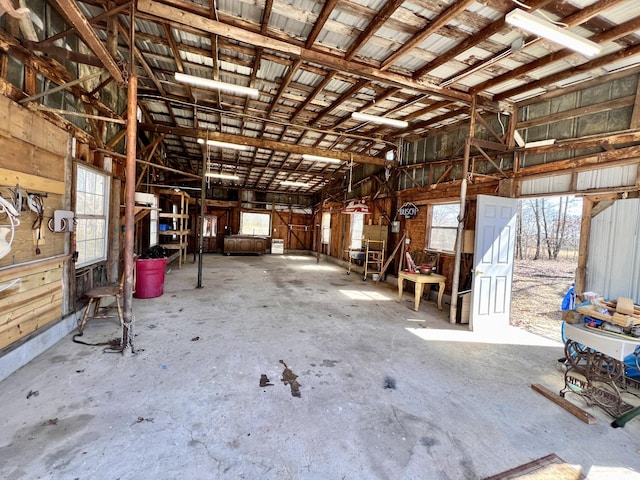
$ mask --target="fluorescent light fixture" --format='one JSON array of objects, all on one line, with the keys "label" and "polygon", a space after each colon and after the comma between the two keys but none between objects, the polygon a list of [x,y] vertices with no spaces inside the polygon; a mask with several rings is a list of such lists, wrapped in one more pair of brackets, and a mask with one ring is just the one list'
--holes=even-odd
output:
[{"label": "fluorescent light fixture", "polygon": [[576,51],[588,57],[596,56],[601,50],[601,46],[564,28],[561,28],[549,21],[526,12],[521,9],[515,9],[504,16],[507,23],[554,42]]},{"label": "fluorescent light fixture", "polygon": [[304,160],[311,161],[329,163],[336,164],[340,164],[344,161],[339,159],[333,158],[320,156],[309,154],[303,154],[302,157]]},{"label": "fluorescent light fixture", "polygon": [[391,126],[399,128],[408,128],[408,122],[394,119],[357,112],[353,112],[351,115],[352,118],[359,121],[369,122]]},{"label": "fluorescent light fixture", "polygon": [[305,182],[289,181],[285,180],[280,182],[281,185],[290,186],[304,187],[308,187],[309,185],[310,184]]},{"label": "fluorescent light fixture", "polygon": [[[207,145],[216,147],[232,149],[236,150],[245,151],[249,150],[248,146],[238,144],[223,142],[212,140],[206,140]],[[205,139],[201,138],[198,138],[197,141],[198,144],[205,144]]]},{"label": "fluorescent light fixture", "polygon": [[230,174],[209,172],[205,173],[206,178],[207,177],[222,179],[233,180],[240,180],[240,178],[238,175]]},{"label": "fluorescent light fixture", "polygon": [[243,95],[255,98],[259,97],[260,92],[256,89],[233,84],[230,84],[209,79],[175,72],[175,80],[181,82],[206,88],[224,91]]}]

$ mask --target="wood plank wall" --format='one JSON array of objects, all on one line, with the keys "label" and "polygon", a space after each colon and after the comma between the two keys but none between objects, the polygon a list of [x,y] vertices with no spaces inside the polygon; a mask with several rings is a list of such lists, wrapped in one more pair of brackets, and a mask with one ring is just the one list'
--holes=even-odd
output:
[{"label": "wood plank wall", "polygon": [[[11,251],[0,260],[0,333],[0,350],[61,317],[63,301],[63,272],[69,241],[69,233],[52,233],[47,226],[48,220],[53,217],[53,212],[69,204],[69,196],[65,181],[69,166],[66,160],[69,143],[69,134],[5,97],[0,96],[0,193],[5,199],[10,198],[10,191],[18,185],[22,191],[47,195],[44,199],[44,219],[37,254],[33,226],[37,215],[26,208],[21,212]],[[0,225],[7,224],[6,219],[0,219]]]},{"label": "wood plank wall", "polygon": [[274,210],[272,214],[272,239],[284,239],[284,250],[312,250],[315,243],[313,216],[309,214],[298,213],[285,210]]}]

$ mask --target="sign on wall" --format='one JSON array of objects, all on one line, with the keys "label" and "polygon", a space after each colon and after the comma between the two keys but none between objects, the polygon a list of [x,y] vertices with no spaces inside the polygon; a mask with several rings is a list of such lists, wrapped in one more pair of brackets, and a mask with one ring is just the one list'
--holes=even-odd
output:
[{"label": "sign on wall", "polygon": [[412,219],[416,217],[419,211],[418,207],[412,203],[410,202],[406,202],[399,208],[398,212],[400,216],[401,215],[405,217],[405,219]]}]

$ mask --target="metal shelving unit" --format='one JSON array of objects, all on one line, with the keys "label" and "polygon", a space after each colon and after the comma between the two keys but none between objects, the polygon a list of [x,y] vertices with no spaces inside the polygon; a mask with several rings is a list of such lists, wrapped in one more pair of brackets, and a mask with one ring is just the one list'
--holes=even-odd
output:
[{"label": "metal shelving unit", "polygon": [[160,245],[169,250],[176,250],[178,261],[178,268],[181,268],[183,261],[186,262],[187,252],[188,236],[191,232],[188,228],[188,200],[189,196],[185,191],[161,190],[158,194],[172,197],[172,202],[175,197],[179,197],[175,203],[178,207],[178,213],[170,213],[160,212],[159,217],[175,220],[173,229],[158,232],[160,236],[166,237],[170,237],[166,243],[162,242]]}]

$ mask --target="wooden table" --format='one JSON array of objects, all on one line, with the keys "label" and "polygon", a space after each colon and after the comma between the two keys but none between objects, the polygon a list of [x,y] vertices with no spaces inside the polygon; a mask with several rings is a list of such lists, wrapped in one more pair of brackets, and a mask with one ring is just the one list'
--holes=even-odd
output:
[{"label": "wooden table", "polygon": [[425,284],[429,285],[429,291],[431,284],[439,283],[438,300],[438,308],[442,311],[442,299],[445,287],[446,277],[438,274],[424,275],[426,274],[412,273],[401,271],[398,276],[398,295],[397,302],[401,302],[403,291],[403,282],[405,279],[415,283],[415,305],[414,310],[418,311],[419,306]]}]

